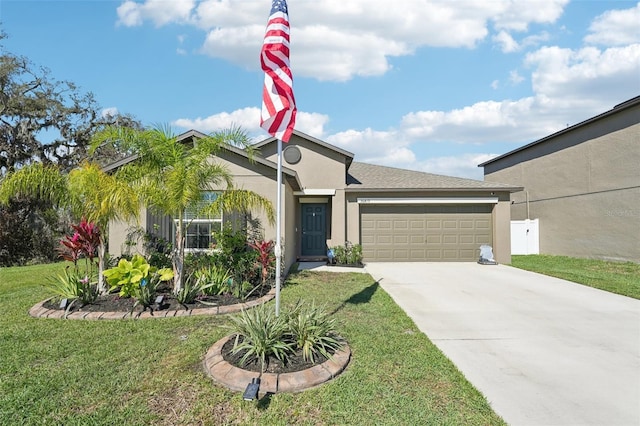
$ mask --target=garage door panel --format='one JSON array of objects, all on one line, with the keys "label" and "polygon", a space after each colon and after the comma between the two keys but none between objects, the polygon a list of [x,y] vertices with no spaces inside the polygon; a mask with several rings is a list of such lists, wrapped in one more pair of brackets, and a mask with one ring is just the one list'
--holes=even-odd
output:
[{"label": "garage door panel", "polygon": [[487,220],[476,220],[474,223],[476,229],[480,229],[487,230],[491,229],[491,222]]},{"label": "garage door panel", "polygon": [[445,249],[443,250],[442,251],[443,261],[458,261],[459,259],[459,251],[456,249]]},{"label": "garage door panel", "polygon": [[461,249],[459,252],[459,257],[466,258],[474,258],[474,260],[478,258],[475,253],[476,253],[476,249]]},{"label": "garage door panel", "polygon": [[409,225],[410,229],[416,231],[425,229],[425,221],[424,219],[420,219],[418,220],[414,219],[409,221]]},{"label": "garage door panel", "polygon": [[448,230],[453,229],[457,229],[458,227],[458,221],[452,220],[443,220],[443,226],[442,224],[443,229]]},{"label": "garage door panel", "polygon": [[477,242],[476,236],[472,234],[470,235],[461,235],[459,238],[459,243],[462,244],[476,244]]},{"label": "garage door panel", "polygon": [[456,235],[443,235],[442,239],[442,243],[446,245],[451,245],[449,244],[458,245],[458,236]]},{"label": "garage door panel", "polygon": [[393,235],[389,234],[384,234],[380,235],[377,235],[375,239],[374,238],[376,245],[392,245],[393,243]]},{"label": "garage door panel", "polygon": [[420,245],[424,244],[424,238],[422,234],[413,234],[411,235],[410,236],[410,244],[415,245],[417,244]]},{"label": "garage door panel", "polygon": [[379,219],[375,221],[374,222],[374,226],[376,229],[387,230],[391,230],[392,228],[392,221],[390,220],[383,219]]},{"label": "garage door panel", "polygon": [[393,221],[393,229],[399,231],[405,231],[409,229],[409,223],[405,220],[397,220]]},{"label": "garage door panel", "polygon": [[363,246],[363,256],[366,261],[476,261],[479,255],[479,247],[483,244],[492,244],[492,205],[421,205],[404,206],[392,205],[372,206],[361,206],[361,239]]},{"label": "garage door panel", "polygon": [[412,249],[410,252],[410,256],[412,261],[419,261],[424,260],[426,255],[424,249],[420,249],[418,250]]},{"label": "garage door panel", "polygon": [[427,219],[427,228],[430,230],[438,230],[442,229],[443,225],[441,220],[433,220]]},{"label": "garage door panel", "polygon": [[399,235],[393,235],[392,239],[394,245],[408,245],[410,240],[411,235],[406,234],[403,234]]},{"label": "garage door panel", "polygon": [[442,242],[442,237],[444,237],[440,234],[436,234],[438,235],[427,235],[425,239],[427,245],[432,244],[441,244]]}]

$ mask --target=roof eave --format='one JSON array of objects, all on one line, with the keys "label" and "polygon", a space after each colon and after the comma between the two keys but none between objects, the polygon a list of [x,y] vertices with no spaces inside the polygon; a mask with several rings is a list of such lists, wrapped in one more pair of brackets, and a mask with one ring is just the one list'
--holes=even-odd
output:
[{"label": "roof eave", "polygon": [[524,190],[524,187],[508,186],[510,187],[493,187],[471,188],[427,188],[423,187],[417,188],[355,188],[357,187],[349,188],[345,188],[345,192],[349,193],[362,192],[380,193],[383,192],[417,192],[421,191],[440,192],[507,192],[512,193]]},{"label": "roof eave", "polygon": [[590,118],[574,125],[561,130],[523,146],[489,160],[478,165],[478,167],[482,167],[507,157],[536,145],[540,144],[564,134],[612,115],[637,105],[640,104],[640,96],[637,96],[615,106],[610,110]]}]

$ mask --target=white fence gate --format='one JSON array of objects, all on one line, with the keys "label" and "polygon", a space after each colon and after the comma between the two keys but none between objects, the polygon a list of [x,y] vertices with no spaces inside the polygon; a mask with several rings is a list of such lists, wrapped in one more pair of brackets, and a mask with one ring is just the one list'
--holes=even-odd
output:
[{"label": "white fence gate", "polygon": [[511,220],[511,255],[518,255],[539,254],[539,219],[527,220]]}]

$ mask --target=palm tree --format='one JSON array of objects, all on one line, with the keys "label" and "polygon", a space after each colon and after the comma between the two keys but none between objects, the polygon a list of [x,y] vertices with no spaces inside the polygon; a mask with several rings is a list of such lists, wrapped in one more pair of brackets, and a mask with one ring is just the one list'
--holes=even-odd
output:
[{"label": "palm tree", "polygon": [[[192,144],[186,144],[173,134],[169,127],[159,126],[143,130],[120,127],[110,127],[97,134],[93,143],[95,147],[108,143],[117,142],[122,147],[132,153],[135,159],[119,169],[117,173],[131,184],[141,196],[144,204],[152,211],[172,217],[176,222],[175,242],[172,257],[174,276],[174,293],[176,294],[182,289],[185,239],[185,230],[189,224],[185,219],[185,212],[216,215],[222,212],[246,212],[256,209],[264,210],[270,222],[274,223],[274,210],[270,201],[251,191],[234,187],[232,176],[226,167],[212,160],[212,156],[220,152],[228,144],[246,149],[251,160],[253,154],[247,134],[237,127],[215,133],[197,140]],[[209,204],[203,203],[205,190],[221,190],[219,196]]]},{"label": "palm tree", "polygon": [[106,247],[104,237],[110,220],[128,220],[138,217],[140,208],[139,197],[128,184],[115,176],[106,174],[97,164],[87,162],[67,174],[54,164],[46,165],[34,163],[9,173],[0,183],[0,203],[6,204],[13,198],[32,197],[44,200],[59,208],[68,208],[76,219],[84,218],[88,221],[97,224],[101,232],[98,254],[98,292],[104,295],[107,291],[103,276]]}]

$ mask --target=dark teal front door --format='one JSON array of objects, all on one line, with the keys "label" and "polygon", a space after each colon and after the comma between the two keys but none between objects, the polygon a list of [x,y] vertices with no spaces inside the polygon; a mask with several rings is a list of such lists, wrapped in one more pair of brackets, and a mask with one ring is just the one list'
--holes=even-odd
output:
[{"label": "dark teal front door", "polygon": [[326,204],[301,204],[302,214],[302,245],[301,256],[326,256]]}]

